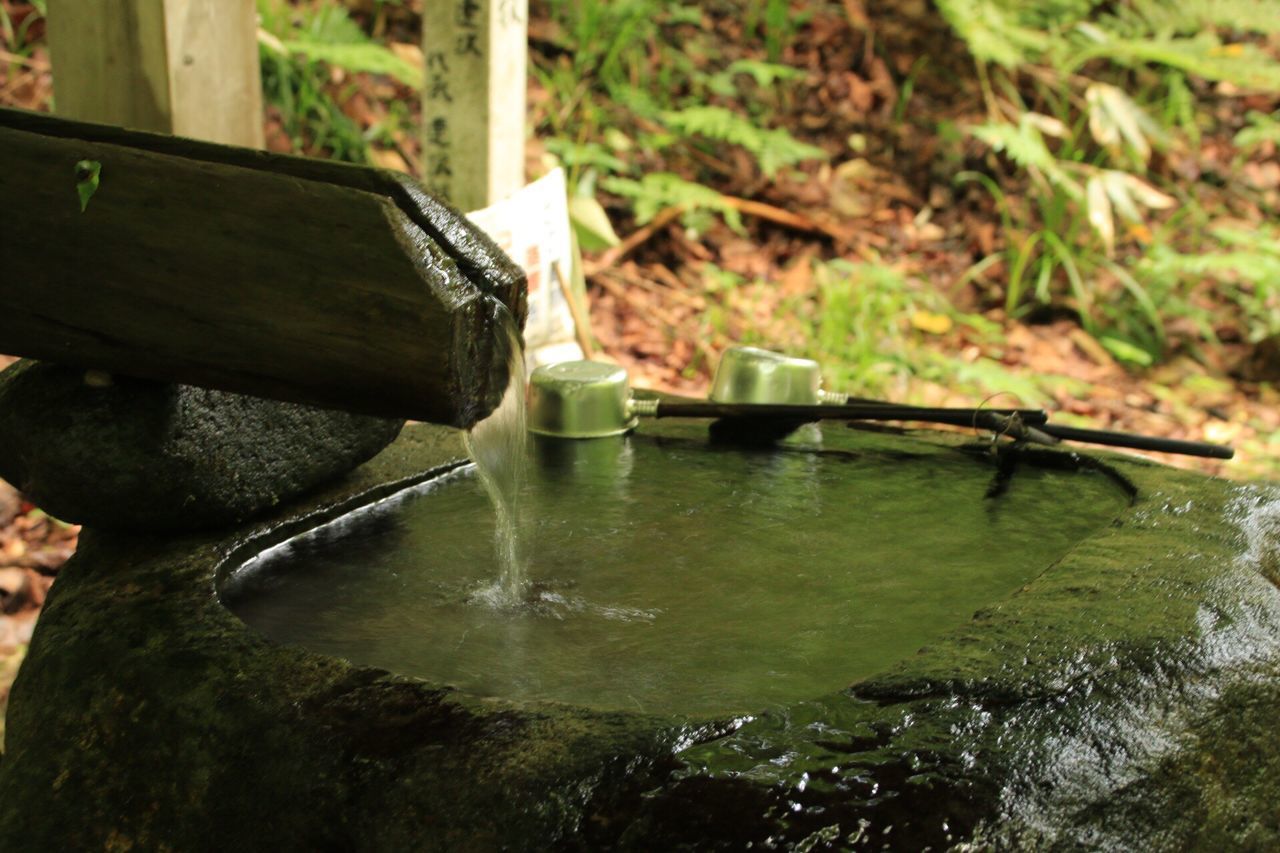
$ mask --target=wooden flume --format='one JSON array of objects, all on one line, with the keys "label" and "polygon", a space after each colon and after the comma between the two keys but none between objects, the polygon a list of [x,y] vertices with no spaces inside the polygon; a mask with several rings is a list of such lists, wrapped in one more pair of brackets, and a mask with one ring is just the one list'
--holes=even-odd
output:
[{"label": "wooden flume", "polygon": [[[497,302],[523,322],[524,275],[477,227],[405,176],[383,170],[298,158],[0,108],[0,207],[8,212],[0,244],[0,352],[168,382],[178,382],[350,411],[468,427],[497,407],[508,373],[495,318]],[[83,206],[77,192],[86,163],[96,164],[97,185]]]}]

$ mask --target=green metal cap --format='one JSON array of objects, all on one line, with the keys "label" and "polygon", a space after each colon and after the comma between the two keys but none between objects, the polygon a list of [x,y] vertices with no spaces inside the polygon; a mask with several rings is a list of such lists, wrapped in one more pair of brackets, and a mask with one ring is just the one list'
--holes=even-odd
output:
[{"label": "green metal cap", "polygon": [[820,366],[816,361],[788,356],[755,347],[738,346],[727,349],[721,357],[713,382],[710,399],[721,403],[816,405],[822,401]]},{"label": "green metal cap", "polygon": [[528,429],[532,433],[563,438],[596,438],[623,434],[636,426],[636,417],[631,410],[628,378],[625,370],[614,365],[589,361],[572,361],[538,367],[530,376]]}]

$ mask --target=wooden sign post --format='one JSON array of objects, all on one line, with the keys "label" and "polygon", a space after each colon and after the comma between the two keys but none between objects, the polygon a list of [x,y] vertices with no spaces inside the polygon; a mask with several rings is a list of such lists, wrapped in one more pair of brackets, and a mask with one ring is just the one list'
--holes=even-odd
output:
[{"label": "wooden sign post", "polygon": [[426,78],[423,99],[425,182],[430,189],[464,211],[480,209],[512,195],[524,186],[524,126],[526,94],[527,0],[429,0],[424,4],[423,43]]},{"label": "wooden sign post", "polygon": [[256,148],[263,145],[262,100],[256,32],[255,0],[48,0],[48,32],[58,113],[67,117]]}]

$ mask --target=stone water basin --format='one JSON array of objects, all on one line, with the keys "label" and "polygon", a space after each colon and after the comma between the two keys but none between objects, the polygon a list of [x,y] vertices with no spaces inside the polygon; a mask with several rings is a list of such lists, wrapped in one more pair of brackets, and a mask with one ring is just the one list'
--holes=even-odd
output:
[{"label": "stone water basin", "polygon": [[331,523],[254,558],[230,575],[222,599],[249,625],[277,641],[453,686],[477,696],[560,701],[600,709],[710,716],[747,713],[840,690],[902,658],[1048,569],[1080,540],[1110,523],[1131,500],[1123,480],[1091,466],[1023,465],[999,487],[988,449],[882,440],[839,426],[810,427],[772,451],[708,446],[706,424],[694,423],[585,442],[539,437],[525,503],[531,588],[522,607],[494,607],[483,592],[500,574],[492,542],[495,515],[472,465],[436,477],[381,505]]},{"label": "stone water basin", "polygon": [[[533,604],[515,614],[490,614],[465,601],[491,574],[483,505],[461,465],[457,433],[418,426],[344,480],[236,529],[159,538],[89,530],[53,589],[11,699],[0,779],[0,849],[360,850],[623,849],[1140,849],[1275,849],[1280,823],[1274,806],[1280,756],[1273,730],[1280,703],[1280,494],[1129,458],[1040,451],[1024,455],[1003,496],[985,499],[996,465],[957,434],[827,431],[821,447],[752,452],[712,449],[693,425],[661,426],[606,450],[566,449],[545,471]],[[669,627],[682,639],[666,652],[649,642],[684,610],[709,616]],[[712,509],[755,519],[730,534],[697,516]],[[485,650],[469,663],[452,654],[460,641]],[[922,490],[946,496],[926,518]],[[498,646],[535,652],[502,662]],[[717,625],[735,637],[716,649]],[[636,574],[661,564],[673,575]],[[631,573],[604,558],[622,555]]]}]

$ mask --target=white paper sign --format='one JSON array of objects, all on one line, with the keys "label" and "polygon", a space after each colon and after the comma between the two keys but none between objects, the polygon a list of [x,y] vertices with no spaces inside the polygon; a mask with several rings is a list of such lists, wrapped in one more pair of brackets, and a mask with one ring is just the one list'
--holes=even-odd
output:
[{"label": "white paper sign", "polygon": [[557,168],[510,197],[468,215],[469,219],[488,234],[525,272],[528,282],[528,317],[524,332],[527,358],[532,365],[583,358],[576,341],[574,322],[557,270],[569,276],[573,259],[565,177],[562,169]]}]

